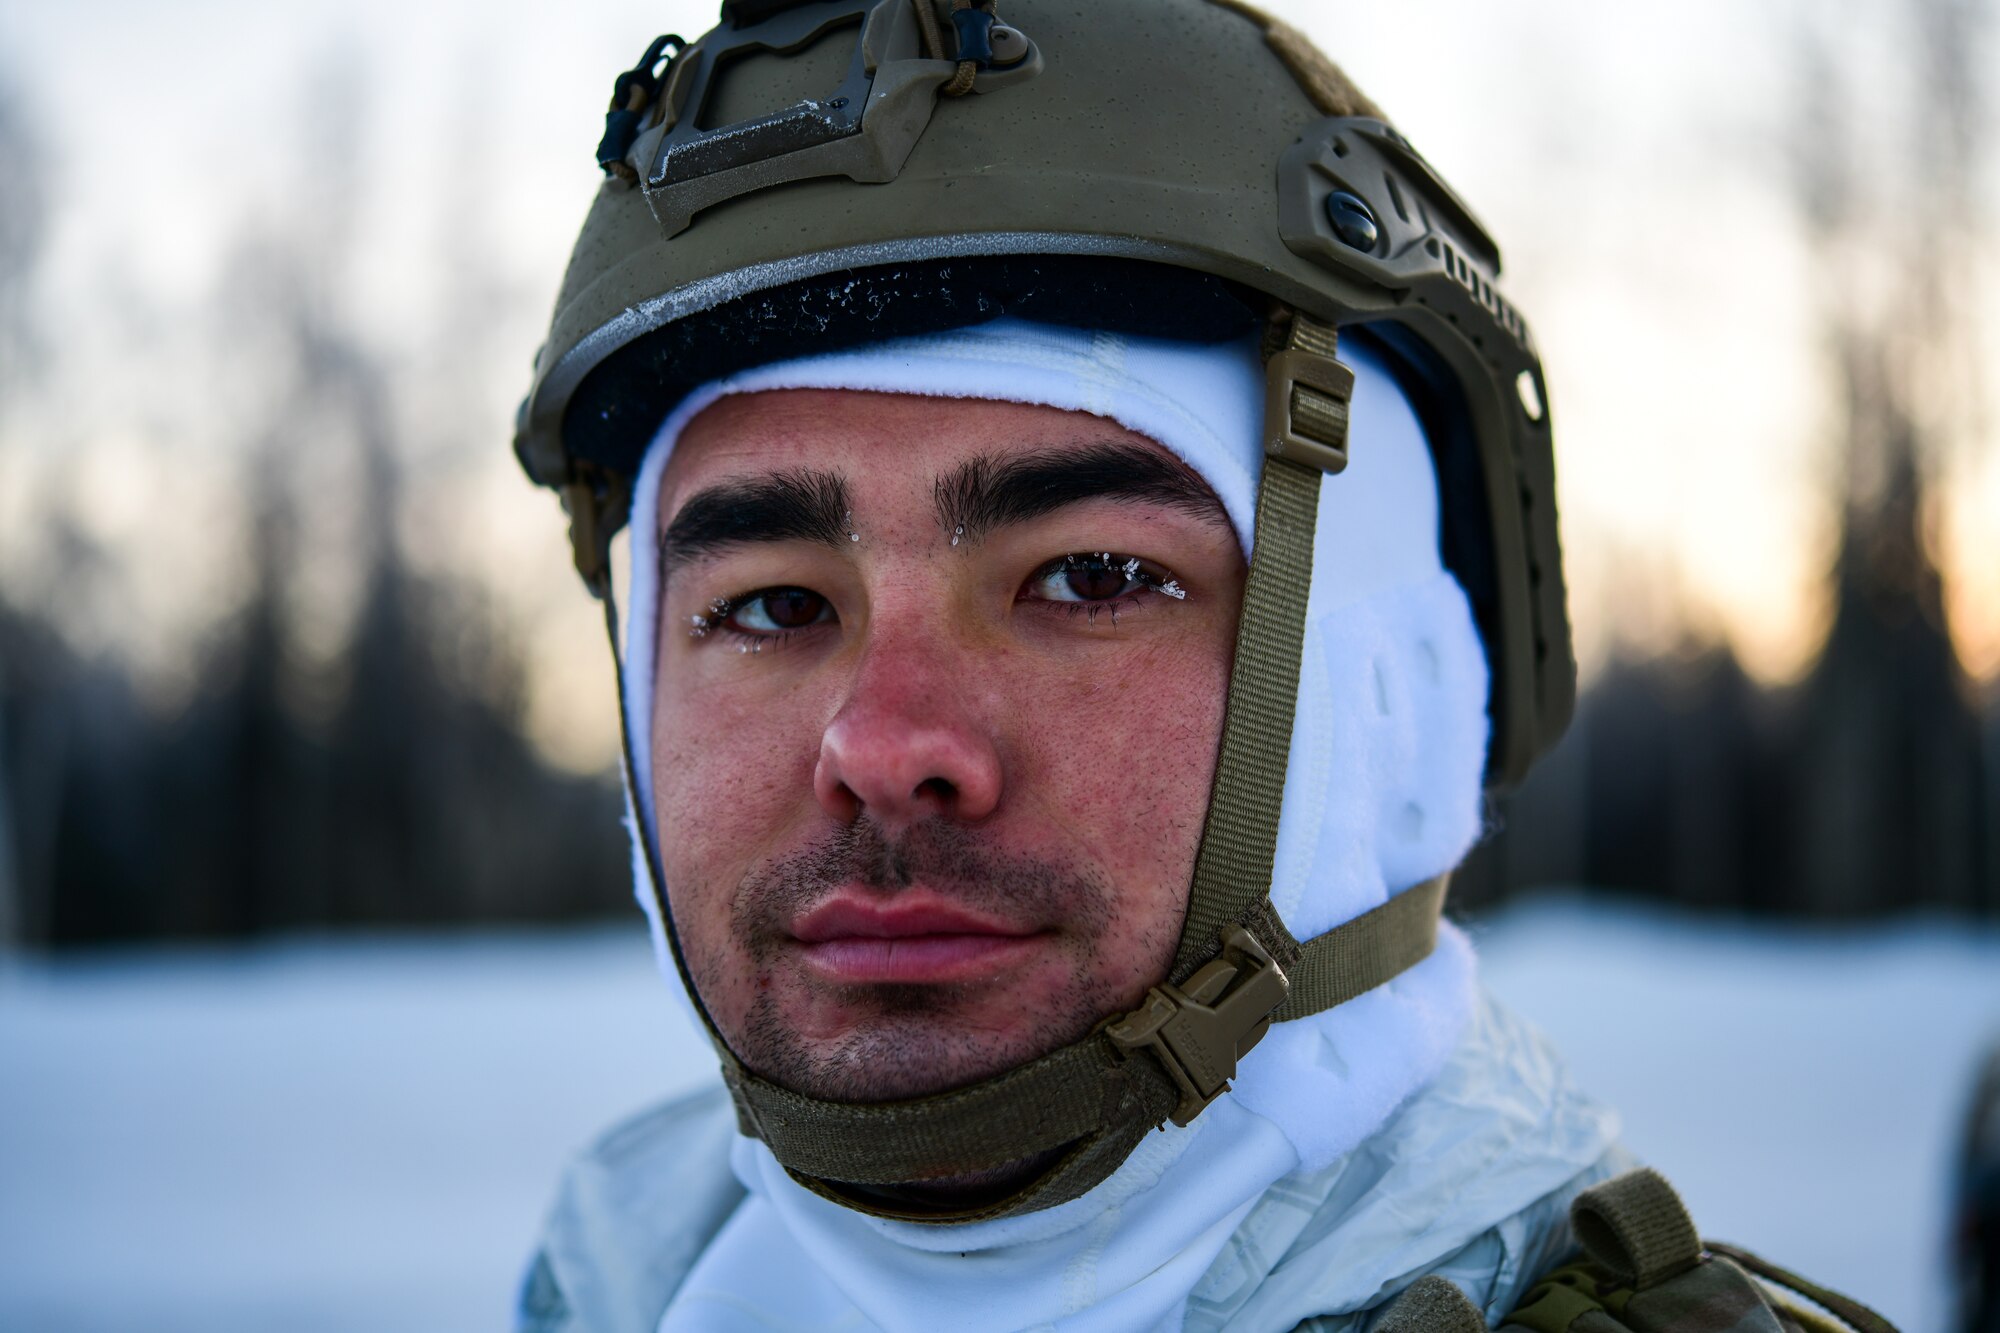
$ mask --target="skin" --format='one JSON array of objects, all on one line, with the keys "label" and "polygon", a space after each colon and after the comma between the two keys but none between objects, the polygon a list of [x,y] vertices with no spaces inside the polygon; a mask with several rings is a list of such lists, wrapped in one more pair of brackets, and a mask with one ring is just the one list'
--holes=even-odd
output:
[{"label": "skin", "polygon": [[[1164,975],[1178,937],[1215,764],[1245,562],[1220,504],[1176,461],[1196,498],[1102,497],[956,534],[940,517],[939,482],[980,457],[993,464],[1103,443],[1170,460],[1160,445],[1099,418],[1036,405],[797,389],[723,398],[689,423],[662,478],[662,537],[692,499],[714,488],[809,472],[844,482],[842,525],[859,535],[713,542],[691,556],[668,543],[653,737],[655,813],[672,915],[701,998],[738,1057],[763,1076],[812,1095],[870,1102],[921,1095],[975,1082],[1085,1035],[1103,1016],[1132,1007]],[[1087,562],[1079,574],[1047,567],[1067,554],[1104,552],[1145,562],[1141,581]],[[1082,602],[1052,600],[1116,586],[1121,595]],[[814,624],[772,634],[779,613]],[[909,935],[862,939],[885,921]],[[748,595],[779,588],[805,591],[760,601]]]}]

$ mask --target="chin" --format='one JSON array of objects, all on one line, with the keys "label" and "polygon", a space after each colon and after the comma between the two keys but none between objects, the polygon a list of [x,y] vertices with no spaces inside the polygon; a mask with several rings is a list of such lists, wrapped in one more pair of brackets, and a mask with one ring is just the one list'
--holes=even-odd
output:
[{"label": "chin", "polygon": [[1079,1020],[1074,1012],[1042,1020],[1031,1028],[1002,1031],[969,1019],[933,987],[870,987],[871,1014],[833,1038],[807,1038],[782,1018],[775,1003],[760,1002],[749,1017],[740,1042],[732,1042],[745,1064],[759,1075],[806,1095],[840,1101],[879,1102],[909,1099],[949,1091],[1007,1071],[1082,1036],[1096,1021],[1094,1009]]}]

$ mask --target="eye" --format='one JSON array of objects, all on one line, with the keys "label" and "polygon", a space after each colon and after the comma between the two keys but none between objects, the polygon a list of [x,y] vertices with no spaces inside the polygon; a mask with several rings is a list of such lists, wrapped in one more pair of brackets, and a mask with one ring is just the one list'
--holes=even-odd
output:
[{"label": "eye", "polygon": [[831,605],[822,595],[803,588],[787,587],[759,591],[733,600],[721,620],[725,626],[742,633],[754,635],[771,635],[801,629],[834,619]]},{"label": "eye", "polygon": [[1031,577],[1023,595],[1037,600],[1083,604],[1109,602],[1148,590],[1159,591],[1177,599],[1185,595],[1169,574],[1137,558],[1108,552],[1070,554],[1049,563]]}]

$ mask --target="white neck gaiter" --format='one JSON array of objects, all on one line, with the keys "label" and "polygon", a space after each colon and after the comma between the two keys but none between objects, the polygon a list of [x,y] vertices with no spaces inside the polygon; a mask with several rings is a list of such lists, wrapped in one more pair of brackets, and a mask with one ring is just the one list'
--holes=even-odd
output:
[{"label": "white neck gaiter", "polygon": [[[1432,957],[1381,988],[1315,1017],[1276,1025],[1243,1063],[1233,1089],[1186,1128],[1154,1132],[1112,1177],[1079,1200],[1026,1216],[955,1227],[882,1221],[827,1201],[795,1185],[759,1141],[738,1139],[732,1164],[751,1196],[710,1247],[683,1290],[745,1292],[741,1323],[719,1325],[715,1303],[669,1308],[662,1329],[823,1327],[842,1308],[852,1328],[990,1330],[1047,1327],[1084,1330],[1179,1328],[1189,1294],[1253,1206],[1283,1176],[1324,1172],[1376,1130],[1446,1063],[1475,1008],[1475,959],[1463,934],[1447,923]],[[1301,675],[1276,857],[1273,902],[1297,938],[1317,936],[1458,862],[1477,837],[1487,736],[1485,659],[1466,599],[1439,560],[1437,484],[1414,410],[1370,349],[1356,343],[1341,354],[1356,373],[1348,468],[1322,485]],[[1254,341],[1207,346],[1003,321],[757,368],[701,388],[673,411],[648,451],[634,496],[631,551],[651,552],[662,469],[686,422],[721,396],[787,388],[836,388],[1033,402],[1096,414],[1159,441],[1205,477],[1251,550],[1264,378]],[[652,560],[631,562],[625,701],[640,791],[628,793],[631,817],[651,817],[651,723],[659,590]],[[643,853],[634,839],[636,887],[669,983],[679,992]]]}]

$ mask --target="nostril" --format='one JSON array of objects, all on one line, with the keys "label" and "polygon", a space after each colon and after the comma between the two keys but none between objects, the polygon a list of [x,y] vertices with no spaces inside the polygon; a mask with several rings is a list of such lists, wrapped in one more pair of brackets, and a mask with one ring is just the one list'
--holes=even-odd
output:
[{"label": "nostril", "polygon": [[949,781],[938,777],[932,777],[921,782],[915,790],[914,794],[920,797],[929,797],[947,806],[954,802],[958,794],[956,786]]}]

